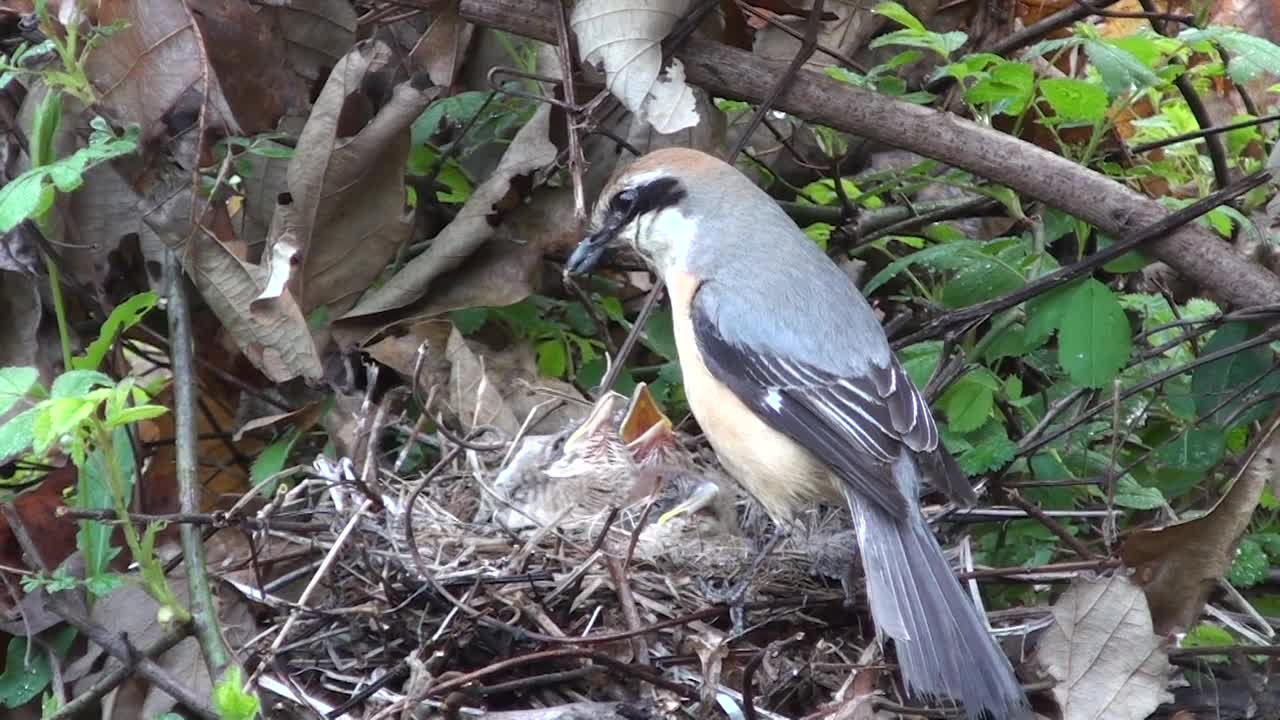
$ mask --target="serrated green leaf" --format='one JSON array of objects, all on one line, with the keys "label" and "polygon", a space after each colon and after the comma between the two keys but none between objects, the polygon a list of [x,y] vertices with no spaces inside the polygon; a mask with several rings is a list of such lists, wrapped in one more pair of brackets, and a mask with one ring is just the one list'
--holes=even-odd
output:
[{"label": "serrated green leaf", "polygon": [[0,415],[5,414],[34,387],[39,377],[38,369],[31,367],[6,367],[0,369]]},{"label": "serrated green leaf", "polygon": [[1128,359],[1132,341],[1128,320],[1114,293],[1097,280],[1088,279],[1070,294],[1070,310],[1062,316],[1059,332],[1059,362],[1073,382],[1085,386],[1099,388],[1108,384]]},{"label": "serrated green leaf", "polygon": [[1109,104],[1106,93],[1100,86],[1081,80],[1070,78],[1047,78],[1040,81],[1041,93],[1052,108],[1057,118],[1068,123],[1096,123],[1104,117]]},{"label": "serrated green leaf", "polygon": [[1193,471],[1205,471],[1215,466],[1222,458],[1225,452],[1225,434],[1220,428],[1200,426],[1191,428],[1161,448],[1157,454],[1159,461],[1174,469]]},{"label": "serrated green leaf", "polygon": [[960,240],[943,244],[935,245],[910,254],[891,263],[873,277],[862,291],[869,295],[885,283],[912,265],[916,263],[944,267],[958,264],[961,260],[985,255],[981,252],[981,244],[976,241]]},{"label": "serrated green leaf", "polygon": [[1071,303],[1074,292],[1079,288],[1081,281],[1077,281],[1033,298],[1026,303],[1026,314],[1025,339],[1027,351],[1041,346],[1058,329],[1063,318],[1072,310]]},{"label": "serrated green leaf", "polygon": [[118,427],[164,415],[167,411],[167,407],[156,405],[140,405],[122,409],[106,419],[106,427]]},{"label": "serrated green leaf", "polygon": [[[109,575],[109,563],[121,550],[112,546],[111,539],[114,527],[106,523],[91,521],[80,521],[77,533],[77,547],[84,557],[86,578],[97,580]],[[78,479],[74,505],[80,509],[105,510],[114,508],[111,486],[112,482],[103,452],[97,451],[88,455]],[[111,432],[116,462],[115,475],[123,484],[117,491],[125,498],[131,498],[136,468],[132,444],[125,428],[117,428]]]},{"label": "serrated green leaf", "polygon": [[965,473],[971,476],[976,476],[997,470],[1012,460],[1017,455],[1017,445],[1004,434],[1000,434],[983,440],[973,448],[956,458],[957,462]]},{"label": "serrated green leaf", "polygon": [[938,365],[943,344],[939,341],[925,341],[902,349],[896,354],[904,370],[915,385],[920,388],[925,387]]},{"label": "serrated green leaf", "polygon": [[1118,507],[1137,510],[1152,510],[1163,506],[1166,501],[1162,492],[1157,488],[1144,486],[1140,484],[1129,475],[1125,475],[1116,480],[1115,503]]},{"label": "serrated green leaf", "polygon": [[1261,544],[1251,537],[1246,536],[1240,543],[1228,574],[1229,581],[1238,588],[1248,588],[1259,584],[1267,579],[1269,570],[1269,561]]},{"label": "serrated green leaf", "polygon": [[942,396],[941,404],[947,416],[950,429],[954,432],[963,433],[975,430],[985,424],[994,406],[994,388],[988,378],[998,387],[998,380],[983,368],[968,373],[952,384]]},{"label": "serrated green leaf", "polygon": [[1022,275],[1008,265],[989,258],[985,260],[976,260],[958,272],[947,281],[943,288],[940,299],[943,305],[950,308],[960,308],[980,303],[1019,289],[1026,284]]},{"label": "serrated green leaf", "polygon": [[33,423],[37,415],[37,408],[30,408],[11,418],[0,427],[0,462],[4,462],[28,451],[32,446],[34,439]]},{"label": "serrated green leaf", "polygon": [[1025,111],[1033,96],[1034,90],[1034,71],[1030,65],[1022,62],[1010,62],[1006,61],[992,68],[988,76],[975,83],[965,94],[965,100],[972,105],[986,104],[991,106],[992,113],[1018,116]]},{"label": "serrated green leaf", "polygon": [[[1264,393],[1272,392],[1280,386],[1280,372],[1273,370],[1269,348],[1256,347],[1246,351],[1234,353],[1221,359],[1198,367],[1192,373],[1191,387],[1197,410],[1202,416],[1226,402],[1209,420],[1216,424],[1224,424],[1232,415]],[[1202,349],[1202,354],[1211,354],[1244,342],[1256,334],[1256,329],[1248,323],[1227,323],[1215,332]],[[1235,422],[1242,424],[1265,417],[1273,403],[1267,403],[1255,407],[1242,414]],[[1251,384],[1253,388],[1230,402],[1226,401]]]},{"label": "serrated green leaf", "polygon": [[1109,96],[1114,98],[1130,92],[1142,90],[1155,85],[1160,81],[1157,75],[1144,63],[1128,51],[1108,41],[1091,39],[1086,39],[1083,44],[1087,56],[1099,72]]},{"label": "serrated green leaf", "polygon": [[1280,46],[1264,38],[1233,28],[1216,26],[1201,30],[1184,32],[1178,37],[1185,42],[1192,43],[1208,40],[1219,43],[1229,54],[1228,73],[1232,81],[1238,84],[1247,84],[1263,74],[1280,74]]},{"label": "serrated green leaf", "polygon": [[56,378],[51,389],[51,397],[55,399],[61,399],[80,398],[86,395],[95,387],[114,387],[114,381],[108,376],[96,370],[71,370],[63,373]]},{"label": "serrated green leaf", "polygon": [[908,10],[902,5],[891,0],[886,0],[879,3],[873,8],[872,12],[886,17],[911,30],[921,33],[928,32],[924,25]]}]

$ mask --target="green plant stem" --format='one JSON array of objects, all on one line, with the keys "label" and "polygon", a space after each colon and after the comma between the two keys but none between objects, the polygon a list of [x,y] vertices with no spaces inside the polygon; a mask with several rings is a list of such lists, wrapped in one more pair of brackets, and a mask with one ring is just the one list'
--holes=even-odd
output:
[{"label": "green plant stem", "polygon": [[[168,312],[171,364],[174,381],[174,395],[176,470],[181,513],[195,513],[200,511],[196,450],[198,442],[196,423],[195,385],[197,381],[194,370],[190,313],[185,292],[183,273],[174,253],[166,250],[166,271],[169,297]],[[188,583],[194,630],[211,677],[216,680],[222,677],[229,663],[230,654],[223,642],[209,580],[201,529],[191,524],[182,524],[179,529]]]},{"label": "green plant stem", "polygon": [[70,338],[69,327],[60,279],[60,271],[56,262],[50,254],[43,253],[49,280],[62,353],[63,366],[66,371],[72,369],[71,339]]}]

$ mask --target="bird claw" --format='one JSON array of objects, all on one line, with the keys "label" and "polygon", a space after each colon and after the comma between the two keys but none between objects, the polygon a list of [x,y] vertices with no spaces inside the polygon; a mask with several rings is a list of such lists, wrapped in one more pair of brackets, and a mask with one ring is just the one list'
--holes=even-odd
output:
[{"label": "bird claw", "polygon": [[788,533],[778,528],[760,550],[740,579],[726,586],[717,587],[713,582],[707,579],[701,580],[701,588],[705,599],[712,603],[727,605],[733,626],[733,638],[745,634],[746,600],[749,589],[765,560]]}]

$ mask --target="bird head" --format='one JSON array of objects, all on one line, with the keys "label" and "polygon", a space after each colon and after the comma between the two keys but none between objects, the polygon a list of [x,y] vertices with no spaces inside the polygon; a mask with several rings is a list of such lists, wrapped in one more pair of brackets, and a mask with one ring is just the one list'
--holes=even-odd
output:
[{"label": "bird head", "polygon": [[616,430],[617,416],[626,401],[626,397],[609,391],[596,403],[588,417],[564,442],[561,456],[546,469],[546,474],[554,479],[610,470],[627,471],[632,463],[626,448]]},{"label": "bird head", "polygon": [[566,273],[575,274],[588,272],[598,264],[607,248],[617,245],[629,246],[661,274],[684,267],[703,226],[712,222],[724,226],[739,223],[745,229],[756,214],[764,218],[777,209],[777,205],[745,176],[730,165],[708,154],[685,148],[668,148],[645,155],[619,171],[604,188],[593,214],[593,232],[578,245],[566,265]]},{"label": "bird head", "polygon": [[634,461],[641,466],[672,464],[682,464],[687,460],[676,436],[671,421],[659,407],[645,383],[638,383],[620,427],[619,433]]}]

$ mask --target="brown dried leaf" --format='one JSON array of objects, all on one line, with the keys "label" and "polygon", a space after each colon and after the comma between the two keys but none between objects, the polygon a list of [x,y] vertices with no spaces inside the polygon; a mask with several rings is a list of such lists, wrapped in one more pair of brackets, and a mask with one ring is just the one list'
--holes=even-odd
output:
[{"label": "brown dried leaf", "polygon": [[1229,490],[1209,512],[1198,518],[1162,528],[1135,532],[1126,539],[1120,552],[1125,563],[1136,570],[1135,578],[1144,588],[1157,633],[1163,634],[1187,630],[1194,625],[1215,582],[1226,574],[1231,566],[1239,540],[1248,526],[1261,495],[1268,482],[1276,482],[1277,464],[1280,460],[1280,412],[1271,418],[1251,446]]},{"label": "brown dried leaf", "polygon": [[207,98],[208,124],[221,126],[232,134],[240,134],[241,130],[218,85],[217,76],[209,65],[204,40],[187,6],[180,0],[102,0],[98,6],[98,22],[105,25],[118,21],[126,23],[125,29],[110,36],[88,58],[87,73],[98,94],[98,103],[108,116],[140,123],[143,142],[153,141],[169,133],[167,119],[174,118],[178,129],[185,129],[199,110],[201,96]]},{"label": "brown dried leaf", "polygon": [[528,175],[553,161],[557,153],[556,147],[549,139],[549,107],[541,106],[512,141],[497,168],[487,180],[475,189],[456,217],[432,242],[428,250],[410,262],[386,283],[365,296],[343,319],[352,319],[403,308],[424,297],[444,274],[457,268],[492,237],[497,220],[494,215],[514,191],[513,184],[516,179]]},{"label": "brown dried leaf", "polygon": [[[37,364],[39,345],[37,334],[42,313],[42,305],[36,278],[25,273],[0,270],[0,367],[19,366],[29,366]],[[0,246],[0,257],[4,248]],[[1,456],[0,463],[6,460]]]},{"label": "brown dried leaf", "polygon": [[215,206],[207,212],[199,230],[193,234],[190,229],[191,195],[187,178],[173,177],[167,187],[176,188],[168,194],[158,184],[152,194],[159,199],[145,219],[149,229],[178,254],[184,269],[245,356],[270,380],[280,383],[299,376],[315,380],[324,375],[318,352],[305,318],[291,294],[285,293],[267,308],[251,308],[251,302],[262,293],[267,281],[266,270],[244,260],[244,249],[232,230],[225,206]]},{"label": "brown dried leaf", "polygon": [[281,298],[287,286],[292,288],[304,314],[326,304],[334,314],[342,314],[366,290],[407,237],[412,225],[412,212],[405,210],[404,166],[410,143],[409,126],[439,91],[422,87],[419,81],[398,84],[388,102],[363,123],[363,109],[373,110],[371,98],[382,78],[393,70],[391,50],[384,44],[373,40],[360,43],[333,70],[301,135],[286,177],[290,201],[277,206],[264,257],[269,273],[266,287],[254,304],[255,311]]},{"label": "brown dried leaf", "polygon": [[1159,704],[1173,699],[1167,688],[1171,672],[1164,640],[1153,632],[1151,617],[1142,590],[1121,573],[1108,579],[1075,581],[1053,606],[1055,623],[1046,632],[1039,647],[1039,658],[1046,670],[1057,682],[1052,692],[1062,710],[1064,720],[1140,720],[1149,716]]},{"label": "brown dried leaf", "polygon": [[412,65],[428,73],[433,83],[443,87],[451,87],[456,80],[472,38],[474,26],[460,17],[457,4],[452,4],[436,15],[431,24],[411,51],[409,60]]},{"label": "brown dried leaf", "polygon": [[272,3],[261,11],[273,17],[276,27],[286,43],[288,61],[294,72],[309,81],[315,82],[323,78],[355,41],[358,17],[352,4],[343,0],[285,0]]},{"label": "brown dried leaf", "polygon": [[281,117],[308,104],[308,84],[300,74],[293,72],[287,62],[287,48],[269,16],[256,10],[255,4],[238,0],[185,0],[198,23],[213,67],[216,71],[228,103],[236,113],[236,118],[246,136],[275,130]]}]

